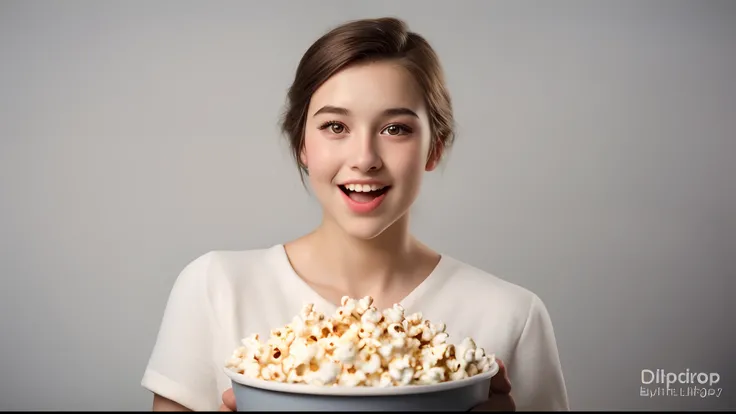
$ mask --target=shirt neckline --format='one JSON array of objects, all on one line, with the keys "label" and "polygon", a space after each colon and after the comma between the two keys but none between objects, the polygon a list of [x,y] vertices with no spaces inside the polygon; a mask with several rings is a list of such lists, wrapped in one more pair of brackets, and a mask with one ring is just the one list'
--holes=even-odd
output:
[{"label": "shirt neckline", "polygon": [[[308,293],[311,298],[307,302],[314,303],[317,308],[323,308],[331,312],[336,311],[339,305],[333,303],[325,298],[315,290],[304,280],[298,275],[292,265],[285,248],[284,244],[276,244],[271,249],[282,272],[287,278],[286,283],[296,285],[296,290],[302,290]],[[410,309],[425,295],[436,287],[441,286],[444,281],[451,275],[453,266],[453,259],[446,255],[441,255],[438,263],[426,278],[403,298],[399,303],[404,309]]]}]

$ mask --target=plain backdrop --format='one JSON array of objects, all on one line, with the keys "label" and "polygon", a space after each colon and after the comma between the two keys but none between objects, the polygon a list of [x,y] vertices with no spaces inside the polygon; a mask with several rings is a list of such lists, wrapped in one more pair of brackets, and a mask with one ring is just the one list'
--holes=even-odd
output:
[{"label": "plain backdrop", "polygon": [[[353,18],[399,16],[430,41],[442,58],[456,109],[458,143],[441,169],[429,175],[414,211],[413,230],[431,247],[536,292],[548,307],[553,321],[572,409],[696,409],[735,408],[734,283],[736,261],[736,2],[728,1],[258,1],[65,1],[0,1],[0,410],[148,410],[152,396],[139,386],[173,281],[188,262],[209,250],[263,248],[298,237],[319,224],[320,207],[301,184],[277,124],[296,65],[307,47],[326,30]],[[642,369],[720,373],[721,398],[648,398],[640,396]]]}]

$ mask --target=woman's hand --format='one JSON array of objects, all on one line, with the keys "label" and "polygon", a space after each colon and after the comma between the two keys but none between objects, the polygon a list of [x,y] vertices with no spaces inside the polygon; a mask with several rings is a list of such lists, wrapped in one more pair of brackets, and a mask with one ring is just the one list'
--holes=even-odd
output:
[{"label": "woman's hand", "polygon": [[499,372],[492,378],[489,395],[489,399],[485,402],[473,408],[471,411],[515,411],[516,409],[515,402],[510,394],[511,390],[511,384],[507,374],[506,369],[502,361],[497,359],[496,361],[499,366]]},{"label": "woman's hand", "polygon": [[[485,402],[473,408],[471,411],[515,411],[515,404],[513,399],[510,394],[511,390],[511,385],[507,375],[506,369],[502,361],[497,359],[497,363],[499,366],[499,372],[492,378],[490,388],[489,399]],[[236,411],[236,400],[232,388],[225,391],[222,395],[222,399],[223,403],[219,410],[225,412],[232,411]]]},{"label": "woman's hand", "polygon": [[232,412],[236,411],[236,401],[232,387],[223,392],[222,397],[223,404],[220,407],[218,411],[228,412]]}]

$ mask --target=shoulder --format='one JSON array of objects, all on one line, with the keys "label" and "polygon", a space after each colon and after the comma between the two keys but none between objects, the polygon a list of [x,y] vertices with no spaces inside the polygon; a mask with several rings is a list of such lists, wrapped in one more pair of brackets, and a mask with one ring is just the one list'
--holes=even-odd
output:
[{"label": "shoulder", "polygon": [[445,290],[457,298],[462,297],[467,303],[476,305],[476,310],[483,309],[490,313],[502,313],[514,319],[526,320],[529,312],[540,298],[533,292],[527,288],[509,281],[495,274],[451,257],[445,257],[451,270],[446,282]]},{"label": "shoulder", "polygon": [[211,293],[244,285],[265,280],[257,276],[267,273],[273,273],[279,264],[278,257],[278,245],[265,248],[241,250],[212,250],[198,256],[185,264],[175,282],[174,289],[196,289],[202,293]]},{"label": "shoulder", "polygon": [[431,319],[439,319],[446,323],[450,336],[459,339],[470,336],[487,349],[491,349],[500,358],[506,360],[512,356],[525,332],[530,329],[530,322],[538,318],[533,315],[546,312],[539,297],[529,289],[504,279],[490,272],[445,255],[442,265],[442,277],[438,278],[439,282],[415,306]]},{"label": "shoulder", "polygon": [[459,304],[464,320],[457,321],[464,329],[460,334],[477,338],[484,349],[493,353],[506,364],[508,375],[513,387],[518,411],[541,410],[569,410],[566,387],[560,361],[553,325],[546,306],[540,297],[529,289],[465,263],[455,261],[455,271],[447,282],[455,286],[451,290]]}]

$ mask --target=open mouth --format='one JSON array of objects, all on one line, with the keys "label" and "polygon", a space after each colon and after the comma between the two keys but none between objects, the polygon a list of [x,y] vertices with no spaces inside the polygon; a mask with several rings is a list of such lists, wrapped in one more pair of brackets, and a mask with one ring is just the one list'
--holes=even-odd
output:
[{"label": "open mouth", "polygon": [[390,186],[359,184],[349,184],[338,186],[350,199],[358,203],[368,203],[374,200],[389,191]]}]

